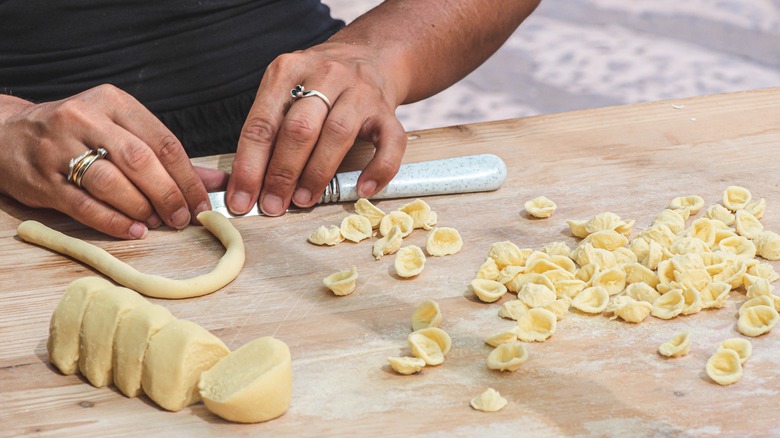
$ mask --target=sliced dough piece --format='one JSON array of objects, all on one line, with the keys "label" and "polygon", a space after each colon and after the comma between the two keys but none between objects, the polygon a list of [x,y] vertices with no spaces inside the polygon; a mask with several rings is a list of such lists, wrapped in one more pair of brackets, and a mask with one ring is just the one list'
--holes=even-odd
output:
[{"label": "sliced dough piece", "polygon": [[706,371],[708,375],[712,380],[721,385],[728,385],[737,382],[742,376],[742,367],[738,353],[729,349],[724,349],[717,352],[710,357],[706,365]]},{"label": "sliced dough piece", "polygon": [[332,246],[342,242],[345,238],[341,235],[341,231],[339,227],[335,225],[328,227],[322,225],[309,235],[308,240],[310,242],[317,245],[325,245]]},{"label": "sliced dough piece", "polygon": [[432,212],[430,206],[424,201],[418,198],[411,202],[403,205],[398,209],[412,217],[413,221],[413,228],[424,228],[429,222],[429,218]]},{"label": "sliced dough piece", "polygon": [[350,269],[351,270],[345,271],[337,272],[328,276],[323,279],[323,284],[333,292],[336,296],[346,296],[355,291],[358,274],[355,266]]},{"label": "sliced dough piece", "polygon": [[442,315],[439,304],[435,301],[431,300],[424,300],[415,310],[412,316],[412,327],[414,331],[431,327],[436,327],[442,322]]},{"label": "sliced dough piece", "polygon": [[439,228],[433,228],[429,233],[426,240],[426,250],[430,255],[435,257],[444,256],[455,254],[460,251],[463,245],[462,239],[459,233],[455,228],[447,227],[441,227]]},{"label": "sliced dough piece", "polygon": [[730,338],[723,341],[718,347],[718,351],[726,349],[733,350],[738,354],[739,358],[741,364],[743,364],[748,360],[752,353],[752,344],[748,340],[740,338]]},{"label": "sliced dough piece", "polygon": [[199,393],[208,410],[227,420],[242,423],[254,423],[266,421],[279,417],[288,409],[292,396],[292,368],[290,351],[286,343],[272,337],[261,337],[246,344],[221,359],[201,374],[198,385]]},{"label": "sliced dough piece", "polygon": [[445,355],[449,352],[451,345],[451,338],[445,331],[436,327],[431,327],[412,332],[408,337],[408,344],[414,356],[423,359],[429,365],[438,365],[443,363]]},{"label": "sliced dough piece", "polygon": [[689,333],[683,332],[674,335],[670,340],[660,345],[658,352],[662,355],[668,357],[680,357],[688,354],[691,346]]},{"label": "sliced dough piece", "polygon": [[227,218],[214,211],[204,211],[197,216],[198,221],[219,239],[226,251],[214,269],[209,273],[185,280],[175,280],[156,275],[144,274],[98,247],[55,231],[36,221],[26,221],[21,223],[17,229],[18,236],[28,242],[43,246],[80,261],[96,269],[120,284],[149,297],[175,299],[196,297],[211,293],[223,287],[235,279],[244,265],[245,257],[244,245],[240,234]]},{"label": "sliced dough piece", "polygon": [[426,259],[422,249],[415,245],[409,245],[399,249],[396,254],[394,262],[394,265],[397,275],[404,278],[409,278],[420,274],[424,267]]},{"label": "sliced dough piece", "polygon": [[492,388],[489,388],[482,393],[471,400],[470,404],[473,409],[485,412],[495,412],[504,408],[508,404],[507,400],[500,395],[500,393]]},{"label": "sliced dough piece", "polygon": [[358,214],[351,214],[344,218],[341,223],[340,230],[341,235],[346,239],[356,243],[357,243],[372,236],[372,228],[370,220],[366,217]]},{"label": "sliced dough piece", "polygon": [[512,342],[498,345],[495,349],[490,352],[487,358],[487,365],[489,369],[501,371],[516,371],[528,358],[528,354],[524,345],[519,342]]},{"label": "sliced dough piece", "polygon": [[385,215],[385,212],[380,209],[365,198],[360,198],[355,204],[355,211],[359,214],[368,218],[373,229],[377,229],[382,219]]},{"label": "sliced dough piece", "polygon": [[163,327],[176,319],[165,307],[146,302],[129,311],[122,317],[114,337],[113,362],[113,381],[115,386],[124,394],[129,397],[135,397],[141,394],[141,380],[143,360],[150,338]]},{"label": "sliced dough piece", "polygon": [[372,253],[376,260],[379,260],[382,256],[395,253],[401,247],[403,240],[399,226],[394,226],[386,235],[379,239],[374,243]]},{"label": "sliced dough piece", "polygon": [[426,365],[426,363],[423,359],[416,357],[388,357],[387,360],[393,370],[402,375],[408,375],[420,372]]},{"label": "sliced dough piece", "polygon": [[528,342],[539,342],[545,340],[555,333],[557,325],[557,318],[552,312],[543,308],[531,308],[517,320],[517,335],[518,339]]},{"label": "sliced dough piece", "polygon": [[209,369],[222,358],[230,353],[228,347],[216,336],[194,322],[178,319],[166,325],[151,337],[144,359],[142,371],[142,388],[148,397],[165,409],[171,411],[178,411],[200,400],[198,385],[202,372]]},{"label": "sliced dough piece", "polygon": [[113,348],[115,335],[121,319],[128,312],[141,305],[149,302],[135,291],[120,287],[109,287],[97,291],[90,302],[83,319],[80,334],[79,370],[93,386],[102,387],[111,384],[113,380]]},{"label": "sliced dough piece", "polygon": [[69,375],[74,374],[78,369],[80,332],[84,314],[92,297],[99,289],[114,287],[112,283],[100,277],[84,277],[70,283],[53,313],[50,321],[49,336],[47,343],[47,348],[50,362],[64,374]]}]

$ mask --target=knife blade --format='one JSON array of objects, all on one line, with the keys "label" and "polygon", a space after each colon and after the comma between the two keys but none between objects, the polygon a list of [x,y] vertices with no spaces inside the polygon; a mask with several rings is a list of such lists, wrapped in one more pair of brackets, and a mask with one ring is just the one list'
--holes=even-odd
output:
[{"label": "knife blade", "polygon": [[[500,157],[490,154],[480,154],[468,156],[442,159],[401,165],[398,172],[388,185],[370,199],[391,199],[480,192],[496,190],[501,187],[507,176],[507,167]],[[359,199],[357,192],[357,180],[361,171],[340,172],[331,180],[317,204],[324,204],[340,202],[353,202]],[[263,215],[256,203],[249,212],[243,215],[232,214],[227,207],[224,192],[209,193],[212,210],[218,212],[228,218]]]}]

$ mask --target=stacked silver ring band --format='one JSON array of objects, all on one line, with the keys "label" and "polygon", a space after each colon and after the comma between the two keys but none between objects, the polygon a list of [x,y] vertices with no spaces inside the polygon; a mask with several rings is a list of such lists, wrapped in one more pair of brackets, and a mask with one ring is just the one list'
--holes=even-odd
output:
[{"label": "stacked silver ring band", "polygon": [[96,150],[90,150],[70,160],[68,173],[67,177],[68,181],[73,182],[77,187],[82,188],[82,178],[90,166],[96,161],[107,156],[107,150],[101,147]]},{"label": "stacked silver ring band", "polygon": [[332,109],[332,105],[329,99],[322,93],[316,90],[304,91],[304,85],[298,85],[290,91],[291,94],[294,100],[298,98],[303,98],[308,97],[315,96],[321,99],[327,106],[329,111]]}]

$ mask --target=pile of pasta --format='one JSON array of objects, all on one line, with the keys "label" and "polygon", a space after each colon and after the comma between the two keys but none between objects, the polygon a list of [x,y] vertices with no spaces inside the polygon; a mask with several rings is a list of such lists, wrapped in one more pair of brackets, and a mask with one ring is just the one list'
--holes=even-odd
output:
[{"label": "pile of pasta", "polygon": [[[573,308],[585,314],[602,314],[631,323],[640,323],[649,316],[667,320],[725,306],[730,291],[742,291],[747,299],[741,306],[736,328],[744,336],[755,337],[769,332],[779,321],[780,297],[774,294],[774,282],[780,277],[771,264],[757,259],[780,260],[780,235],[765,229],[760,221],[766,208],[765,199],[754,200],[747,189],[732,185],[724,191],[721,203],[704,208],[704,200],[699,196],[676,197],[655,219],[650,226],[631,237],[635,220],[625,220],[610,211],[584,220],[568,220],[572,234],[581,239],[573,249],[564,242],[553,242],[538,250],[522,248],[508,241],[494,243],[471,284],[476,297],[485,302],[495,302],[508,292],[517,293],[517,299],[505,301],[498,312],[499,316],[517,321],[515,326],[491,336],[485,342],[495,348],[487,358],[490,369],[515,371],[528,356],[522,343],[544,341],[555,333],[557,323]],[[740,361],[719,349],[706,369],[715,382],[726,384],[735,382],[734,375],[741,375]],[[690,342],[686,334],[680,334],[677,343]],[[720,374],[730,374],[725,380]]]},{"label": "pile of pasta", "polygon": [[[328,226],[322,225],[309,235],[308,241],[316,245],[334,246],[346,240],[358,243],[377,234],[383,236],[374,242],[372,254],[378,260],[385,255],[395,254],[394,267],[398,276],[404,278],[415,277],[423,271],[426,260],[426,252],[429,256],[440,257],[455,254],[461,250],[463,242],[458,230],[450,227],[437,227],[438,216],[425,201],[418,199],[403,205],[390,213],[386,213],[366,199],[361,197],[355,204],[355,213],[346,216],[339,226],[333,225]],[[358,276],[357,270],[354,266],[351,270],[336,272],[323,279],[323,284],[331,290],[335,295],[342,296],[351,294],[355,289]],[[423,229],[429,231],[426,241],[425,252],[416,245],[403,246],[403,239],[411,234],[416,229]]]}]

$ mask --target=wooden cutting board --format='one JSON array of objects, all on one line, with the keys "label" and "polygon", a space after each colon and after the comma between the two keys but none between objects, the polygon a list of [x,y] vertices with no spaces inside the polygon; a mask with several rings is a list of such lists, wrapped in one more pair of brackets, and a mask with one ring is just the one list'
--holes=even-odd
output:
[{"label": "wooden cutting board", "polygon": [[[666,321],[650,318],[638,325],[570,312],[547,342],[528,345],[530,359],[514,374],[487,370],[485,337],[513,324],[496,316],[501,303],[481,304],[468,287],[492,242],[510,240],[522,247],[538,248],[551,241],[576,242],[565,221],[611,211],[644,227],[676,196],[697,194],[709,204],[718,202],[726,185],[743,185],[768,203],[763,223],[770,230],[780,231],[780,177],[776,169],[780,145],[780,88],[748,92],[617,107],[411,132],[405,163],[480,153],[496,153],[507,162],[510,177],[497,192],[425,198],[439,216],[439,225],[458,228],[464,240],[463,251],[450,257],[429,258],[422,275],[410,280],[395,276],[391,256],[374,261],[371,241],[323,248],[306,243],[306,236],[320,224],[336,224],[354,208],[351,204],[329,205],[275,219],[260,217],[233,219],[247,244],[247,262],[236,281],[212,295],[190,300],[156,302],[212,331],[234,349],[259,336],[272,335],[288,343],[293,353],[294,389],[292,408],[282,417],[266,424],[238,425],[222,421],[199,404],[177,413],[164,412],[146,398],[127,399],[113,388],[94,389],[78,376],[62,376],[48,364],[45,347],[49,317],[69,281],[95,272],[79,263],[18,240],[14,229],[22,219],[37,219],[57,229],[96,244],[143,271],[180,279],[208,271],[223,253],[219,243],[202,228],[154,231],[142,242],[124,242],[107,238],[55,213],[30,209],[0,197],[0,413],[1,435],[180,435],[195,436],[264,435],[326,436],[335,434],[501,436],[536,435],[624,436],[629,435],[780,435],[780,329],[752,341],[754,352],[739,383],[724,388],[711,382],[703,368],[720,341],[735,336],[736,310],[746,297],[733,291],[725,308]],[[453,337],[453,347],[444,364],[411,376],[398,376],[387,366],[386,357],[410,354],[406,343],[413,308],[427,298],[440,302],[444,316],[442,327]],[[355,265],[360,275],[355,294],[335,298],[320,284],[323,276]],[[664,359],[656,353],[658,346],[679,331],[691,331],[692,353],[680,359]],[[510,403],[503,411],[488,414],[471,410],[468,401],[488,387],[496,388]],[[523,212],[523,202],[542,194],[555,201],[559,208],[549,220],[534,220]],[[372,154],[369,145],[357,145],[341,170],[359,169]],[[195,160],[200,164],[229,169],[231,155]],[[424,246],[426,232],[417,229],[404,243]],[[377,204],[387,212],[406,201],[390,200]]]}]

